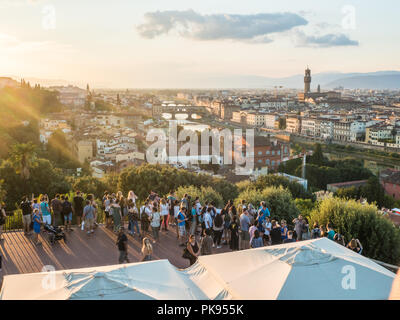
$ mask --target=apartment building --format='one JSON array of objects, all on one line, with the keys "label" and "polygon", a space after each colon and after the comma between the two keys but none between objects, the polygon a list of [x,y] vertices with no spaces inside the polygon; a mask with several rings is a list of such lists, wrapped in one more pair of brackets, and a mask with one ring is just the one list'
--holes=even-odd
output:
[{"label": "apartment building", "polygon": [[303,118],[301,121],[301,134],[307,136],[313,137],[316,136],[316,120],[311,118]]},{"label": "apartment building", "polygon": [[300,133],[301,131],[301,121],[299,118],[295,117],[288,117],[286,121],[286,131],[292,133]]},{"label": "apartment building", "polygon": [[276,128],[276,121],[280,120],[279,119],[279,116],[274,114],[266,114],[264,118],[264,127],[267,128],[272,129]]}]

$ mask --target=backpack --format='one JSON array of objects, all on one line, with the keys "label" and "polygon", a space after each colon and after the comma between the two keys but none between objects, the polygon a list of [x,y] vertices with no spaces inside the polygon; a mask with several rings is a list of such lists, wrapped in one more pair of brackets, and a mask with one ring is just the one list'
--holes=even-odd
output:
[{"label": "backpack", "polygon": [[223,218],[222,220],[221,214],[217,214],[214,220],[214,223],[215,227],[219,228],[222,227],[223,223]]},{"label": "backpack", "polygon": [[62,209],[64,215],[66,215],[72,212],[72,206],[70,202],[69,201],[65,201],[62,205],[63,209],[63,211]]}]

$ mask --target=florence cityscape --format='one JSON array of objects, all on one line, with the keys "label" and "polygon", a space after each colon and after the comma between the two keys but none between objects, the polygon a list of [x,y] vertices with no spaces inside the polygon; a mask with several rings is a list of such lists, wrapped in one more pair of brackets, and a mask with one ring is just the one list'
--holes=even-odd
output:
[{"label": "florence cityscape", "polygon": [[[126,1],[0,0],[0,241],[0,300],[381,300],[400,300],[400,72],[398,30],[399,2],[388,0],[385,5],[372,1],[336,1],[322,4],[317,0],[272,2],[259,0],[239,1]],[[240,307],[228,309],[170,307],[166,304],[153,310],[153,315],[178,315],[191,318],[201,311],[201,315],[221,314],[244,315]]]}]

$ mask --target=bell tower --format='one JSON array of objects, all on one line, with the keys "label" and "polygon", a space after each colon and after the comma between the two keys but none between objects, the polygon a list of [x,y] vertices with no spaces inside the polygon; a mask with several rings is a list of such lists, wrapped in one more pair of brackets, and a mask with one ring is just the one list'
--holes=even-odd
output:
[{"label": "bell tower", "polygon": [[305,94],[310,93],[311,81],[311,70],[307,67],[306,71],[305,69],[304,86],[304,92]]}]

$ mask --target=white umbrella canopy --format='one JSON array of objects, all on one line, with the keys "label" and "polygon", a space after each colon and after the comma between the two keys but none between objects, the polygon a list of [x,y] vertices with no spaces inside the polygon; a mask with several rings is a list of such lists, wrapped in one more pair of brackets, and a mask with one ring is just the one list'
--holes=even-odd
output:
[{"label": "white umbrella canopy", "polygon": [[322,300],[344,300],[348,299],[363,300],[388,299],[395,274],[366,258],[326,238],[312,240],[218,255],[200,257],[197,263],[186,271],[190,278],[212,299],[243,299]]},{"label": "white umbrella canopy", "polygon": [[207,299],[203,292],[196,287],[188,278],[166,260],[91,268],[60,271],[49,273],[40,273],[20,275],[11,275],[5,277],[0,299],[43,299],[66,300],[146,300],[156,299],[177,300]]},{"label": "white umbrella canopy", "polygon": [[279,299],[288,300],[353,299],[357,300],[388,299],[395,274],[365,257],[361,256],[326,238],[318,239],[281,245],[208,256],[201,256],[193,266],[184,270],[177,269],[166,260],[51,272],[5,276],[0,294],[0,299],[26,300],[31,299],[88,300],[102,300],[123,299],[136,300],[159,299],[169,300],[214,299],[274,300]]}]

